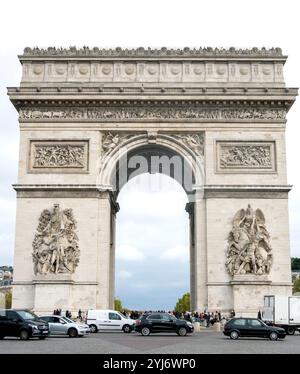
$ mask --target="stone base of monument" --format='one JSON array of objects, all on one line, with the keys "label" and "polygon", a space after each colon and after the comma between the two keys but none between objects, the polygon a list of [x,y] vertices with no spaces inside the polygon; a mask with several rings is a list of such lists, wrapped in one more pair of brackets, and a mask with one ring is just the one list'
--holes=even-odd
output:
[{"label": "stone base of monument", "polygon": [[291,285],[277,283],[276,285],[269,279],[268,275],[242,274],[238,275],[235,275],[230,283],[233,287],[233,302],[235,314],[236,317],[257,317],[259,311],[261,311],[264,305],[264,295],[291,295],[292,289]]},{"label": "stone base of monument", "polygon": [[33,279],[33,284],[62,284],[60,283],[67,284],[74,284],[73,275],[74,274],[66,273],[57,273],[59,274],[49,273],[51,274],[39,275],[41,274],[36,275]]},{"label": "stone base of monument", "polygon": [[[36,275],[31,283],[17,282],[14,283],[14,308],[27,308],[32,309],[37,313],[53,313],[54,309],[61,309],[64,311],[68,310],[72,312],[73,315],[77,315],[79,309],[84,310],[93,308],[96,309],[107,309],[109,305],[102,305],[98,300],[102,297],[99,294],[99,287],[98,282],[89,281],[81,282],[77,280],[74,274],[59,273],[59,274]],[[24,304],[24,293],[28,304]]]},{"label": "stone base of monument", "polygon": [[221,323],[219,322],[215,322],[213,325],[213,330],[219,332],[221,331]]},{"label": "stone base of monument", "polygon": [[235,274],[231,282],[232,285],[239,284],[250,284],[248,283],[255,284],[271,284],[271,282],[268,277],[268,275],[264,275],[248,274]]},{"label": "stone base of monument", "polygon": [[201,329],[200,322],[195,322],[194,325],[194,332],[200,332]]}]

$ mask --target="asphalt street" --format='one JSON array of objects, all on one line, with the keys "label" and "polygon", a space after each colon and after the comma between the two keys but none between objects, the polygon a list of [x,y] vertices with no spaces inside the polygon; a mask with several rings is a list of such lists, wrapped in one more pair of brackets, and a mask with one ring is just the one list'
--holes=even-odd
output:
[{"label": "asphalt street", "polygon": [[213,331],[202,331],[185,337],[180,337],[175,334],[154,334],[147,337],[144,337],[137,333],[125,334],[121,332],[102,332],[84,337],[80,338],[58,337],[50,337],[44,341],[36,340],[22,341],[12,338],[6,338],[0,342],[0,354],[24,354],[40,353],[71,354],[119,354],[123,353],[134,354],[152,354],[156,353],[161,354],[218,354],[222,353],[227,354],[288,354],[300,354],[300,334],[297,333],[293,336],[287,336],[284,340],[272,341],[267,339],[245,338],[234,341],[223,335],[222,333]]}]

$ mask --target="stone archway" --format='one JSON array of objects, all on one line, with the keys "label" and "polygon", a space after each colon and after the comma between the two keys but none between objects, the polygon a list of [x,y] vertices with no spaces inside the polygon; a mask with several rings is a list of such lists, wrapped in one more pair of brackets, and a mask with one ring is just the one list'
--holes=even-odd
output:
[{"label": "stone archway", "polygon": [[[199,214],[199,210],[203,210],[203,187],[205,182],[204,169],[204,133],[180,134],[150,134],[125,134],[111,133],[104,134],[102,144],[105,144],[100,162],[100,168],[98,184],[99,189],[111,192],[111,198],[113,202],[111,206],[110,217],[111,236],[110,247],[109,305],[112,309],[114,303],[115,251],[116,214],[119,208],[116,202],[119,191],[130,178],[145,173],[162,173],[175,179],[182,186],[186,193],[189,201],[186,207],[190,220],[190,244],[189,248],[190,266],[190,282],[191,304],[192,309],[198,309],[198,299],[202,309],[206,307],[207,301],[205,278],[205,272],[199,273],[197,265],[197,256],[205,261],[206,249],[203,243],[196,240],[199,235],[200,228],[205,226],[204,214]],[[197,226],[195,226],[195,215],[197,215]],[[114,138],[119,139],[114,142]],[[205,235],[202,231],[201,235]]]},{"label": "stone archway", "polygon": [[286,115],[297,95],[297,89],[288,89],[284,83],[283,68],[286,58],[279,49],[226,50],[209,48],[174,50],[163,49],[159,50],[144,49],[130,50],[73,49],[62,50],[51,48],[45,50],[26,48],[20,59],[23,71],[20,87],[8,89],[9,96],[19,115],[21,133],[18,183],[14,186],[18,196],[14,268],[13,307],[45,311],[61,308],[72,310],[110,307],[113,301],[114,215],[117,209],[116,198],[119,182],[126,183],[128,175],[120,173],[121,168],[129,170],[125,155],[134,156],[138,150],[145,156],[178,156],[190,177],[190,183],[184,186],[191,200],[187,208],[190,216],[193,253],[191,257],[193,308],[228,311],[234,308],[238,314],[256,315],[265,294],[291,294],[288,212],[288,193],[291,187],[287,184],[285,150]]}]

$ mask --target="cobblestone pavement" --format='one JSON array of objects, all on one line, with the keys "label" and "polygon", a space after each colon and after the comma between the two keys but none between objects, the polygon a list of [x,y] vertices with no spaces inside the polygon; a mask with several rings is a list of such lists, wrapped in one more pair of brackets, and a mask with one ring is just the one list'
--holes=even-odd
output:
[{"label": "cobblestone pavement", "polygon": [[125,334],[121,332],[103,332],[90,335],[86,337],[72,339],[67,337],[51,337],[43,341],[37,340],[21,341],[17,339],[9,338],[0,341],[0,353],[63,353],[83,354],[86,353],[101,354],[130,353],[160,353],[165,354],[169,353],[180,354],[190,353],[201,354],[227,353],[244,354],[250,353],[265,354],[269,354],[300,353],[300,334],[297,333],[293,336],[287,336],[285,340],[281,340],[273,342],[267,339],[244,338],[234,341],[226,337],[221,332],[207,331],[202,331],[185,337],[181,337],[171,334],[157,334],[144,337],[137,333]]}]

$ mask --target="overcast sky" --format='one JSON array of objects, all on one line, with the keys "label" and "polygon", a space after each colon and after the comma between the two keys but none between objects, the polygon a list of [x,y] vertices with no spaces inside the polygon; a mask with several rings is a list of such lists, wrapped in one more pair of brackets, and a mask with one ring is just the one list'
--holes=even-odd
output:
[{"label": "overcast sky", "polygon": [[[206,46],[221,47],[281,47],[289,57],[285,67],[285,79],[288,87],[300,87],[300,49],[299,40],[300,30],[298,2],[294,0],[277,1],[257,0],[245,1],[187,0],[183,1],[173,0],[98,0],[72,1],[54,0],[48,1],[28,0],[24,1],[8,0],[0,3],[0,124],[1,128],[0,147],[0,265],[11,265],[13,260],[15,205],[15,194],[10,185],[17,181],[17,170],[19,131],[16,112],[6,96],[6,87],[19,85],[21,70],[17,57],[26,46],[75,46],[124,47],[162,47]],[[119,198],[121,210],[118,214],[118,223],[116,276],[117,286],[116,293],[129,308],[172,308],[178,297],[189,288],[188,244],[188,220],[184,208],[186,196],[180,186],[175,182],[165,183],[162,191],[149,191],[149,179],[145,175],[138,186],[127,185],[121,192]],[[300,257],[300,209],[299,132],[300,104],[299,99],[288,115],[287,138],[288,182],[294,185],[289,201],[291,242],[291,254]]]}]

